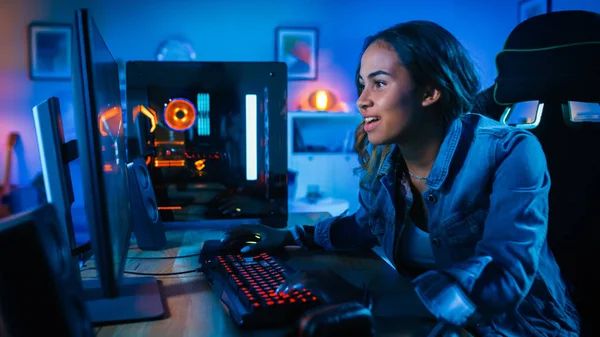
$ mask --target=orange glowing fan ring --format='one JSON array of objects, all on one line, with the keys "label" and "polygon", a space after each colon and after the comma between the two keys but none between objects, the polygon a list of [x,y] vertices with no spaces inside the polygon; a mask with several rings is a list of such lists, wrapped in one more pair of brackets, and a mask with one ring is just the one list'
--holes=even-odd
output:
[{"label": "orange glowing fan ring", "polygon": [[177,98],[170,101],[164,110],[164,120],[168,127],[175,131],[184,131],[192,127],[195,121],[197,114],[196,108],[194,106],[189,100],[181,98]]}]

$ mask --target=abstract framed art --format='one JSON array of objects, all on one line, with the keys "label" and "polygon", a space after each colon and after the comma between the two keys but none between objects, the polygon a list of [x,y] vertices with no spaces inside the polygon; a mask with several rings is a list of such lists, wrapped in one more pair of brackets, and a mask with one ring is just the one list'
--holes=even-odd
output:
[{"label": "abstract framed art", "polygon": [[29,67],[31,80],[71,80],[72,38],[72,25],[64,24],[33,23],[29,25],[29,58],[30,62]]},{"label": "abstract framed art", "polygon": [[522,22],[532,17],[551,12],[551,0],[521,0],[518,5],[518,23]]},{"label": "abstract framed art", "polygon": [[318,30],[315,28],[296,28],[280,27],[276,29],[276,61],[287,63],[288,73],[288,80],[316,80],[318,71]]}]

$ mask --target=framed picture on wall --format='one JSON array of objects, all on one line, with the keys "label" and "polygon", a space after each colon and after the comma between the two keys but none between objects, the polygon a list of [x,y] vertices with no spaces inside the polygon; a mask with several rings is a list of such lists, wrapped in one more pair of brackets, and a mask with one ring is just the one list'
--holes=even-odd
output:
[{"label": "framed picture on wall", "polygon": [[72,25],[64,24],[32,23],[29,27],[29,41],[30,77],[34,80],[70,80],[71,76],[72,40]]},{"label": "framed picture on wall", "polygon": [[276,29],[276,61],[287,63],[288,73],[288,80],[313,80],[317,79],[318,58],[318,30],[315,28],[291,28],[281,27]]},{"label": "framed picture on wall", "polygon": [[551,0],[521,0],[518,5],[518,23],[522,22],[532,17],[551,12]]}]

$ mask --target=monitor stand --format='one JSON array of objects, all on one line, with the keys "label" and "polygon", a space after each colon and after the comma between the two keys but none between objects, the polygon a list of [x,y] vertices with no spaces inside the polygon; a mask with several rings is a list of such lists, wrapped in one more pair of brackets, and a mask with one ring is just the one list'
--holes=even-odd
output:
[{"label": "monitor stand", "polygon": [[103,293],[100,281],[96,279],[90,280],[82,280],[84,298],[91,320],[94,325],[102,325],[151,320],[164,318],[165,314],[165,309],[158,280],[152,277],[127,277],[122,279],[118,297],[112,298],[106,298]]}]

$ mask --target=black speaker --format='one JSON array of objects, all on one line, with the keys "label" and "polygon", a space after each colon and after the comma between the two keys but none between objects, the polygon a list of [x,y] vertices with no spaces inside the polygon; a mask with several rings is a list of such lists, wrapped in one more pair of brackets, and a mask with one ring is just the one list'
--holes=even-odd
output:
[{"label": "black speaker", "polygon": [[167,242],[163,223],[159,215],[158,207],[150,176],[147,165],[143,158],[137,158],[128,164],[128,172],[131,203],[132,219],[132,229],[136,239],[138,247],[143,250],[159,250],[164,248]]},{"label": "black speaker", "polygon": [[67,239],[60,228],[60,223],[53,205],[45,204],[37,208],[3,219],[0,224],[0,336],[41,336],[49,333],[67,337],[91,337],[95,334],[83,300],[78,266],[74,265]]}]

